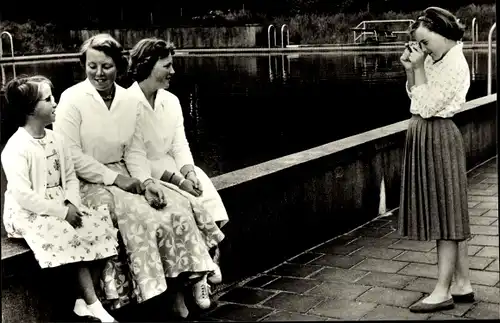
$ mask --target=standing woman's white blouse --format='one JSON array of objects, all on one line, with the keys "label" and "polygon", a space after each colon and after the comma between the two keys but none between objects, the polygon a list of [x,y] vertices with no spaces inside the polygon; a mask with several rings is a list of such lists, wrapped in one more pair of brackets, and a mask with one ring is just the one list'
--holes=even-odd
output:
[{"label": "standing woman's white blouse", "polygon": [[56,112],[56,119],[53,130],[64,135],[71,151],[78,176],[92,183],[98,183],[111,186],[119,174],[105,166],[105,164],[118,162],[124,159],[124,154],[132,139],[136,124],[138,113],[136,109],[127,103],[127,95],[125,89],[116,84],[115,97],[109,110],[100,95],[88,79],[69,88],[62,93]]},{"label": "standing woman's white blouse", "polygon": [[430,56],[427,56],[424,65],[427,83],[412,87],[408,92],[408,86],[405,87],[411,100],[410,113],[422,116],[423,118],[438,117],[446,118],[451,117],[461,109],[461,105],[466,102],[466,95],[470,86],[470,73],[468,64],[463,52],[463,42],[457,42],[457,44],[450,49],[441,60],[435,62]]}]

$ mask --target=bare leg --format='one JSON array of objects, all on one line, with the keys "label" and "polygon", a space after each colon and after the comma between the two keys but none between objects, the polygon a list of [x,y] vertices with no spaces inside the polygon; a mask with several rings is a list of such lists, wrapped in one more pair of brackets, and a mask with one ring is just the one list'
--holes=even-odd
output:
[{"label": "bare leg", "polygon": [[451,287],[451,294],[456,295],[464,295],[472,292],[473,291],[470,280],[469,273],[469,266],[468,253],[467,240],[458,243],[458,250],[457,255],[456,266],[454,274],[454,281]]},{"label": "bare leg", "polygon": [[104,309],[101,303],[98,299],[95,291],[92,276],[88,267],[82,264],[83,265],[78,266],[78,280],[83,298],[87,306],[88,310],[92,313],[92,315],[98,318],[103,322],[116,322],[112,316]]},{"label": "bare leg", "polygon": [[94,287],[95,288],[100,288],[102,272],[105,264],[105,261],[99,260],[92,262],[89,268],[91,274]]},{"label": "bare leg", "polygon": [[95,291],[92,278],[89,270],[88,267],[82,265],[78,267],[78,280],[80,288],[83,298],[87,304],[92,304],[96,302],[98,300]]},{"label": "bare leg", "polygon": [[184,285],[181,280],[181,278],[178,278],[169,280],[168,287],[172,289],[172,291],[174,297],[173,312],[180,316],[180,317],[185,318],[189,315],[189,311],[185,303],[184,296]]},{"label": "bare leg", "polygon": [[445,240],[437,240],[438,264],[438,281],[432,293],[428,297],[423,300],[423,303],[427,303],[434,304],[443,302],[451,298],[450,287],[454,271],[457,258],[458,245],[457,241]]}]

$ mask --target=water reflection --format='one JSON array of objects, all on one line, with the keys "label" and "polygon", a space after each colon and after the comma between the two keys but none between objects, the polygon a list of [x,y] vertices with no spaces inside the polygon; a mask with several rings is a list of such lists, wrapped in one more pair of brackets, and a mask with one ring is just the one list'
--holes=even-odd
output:
[{"label": "water reflection", "polygon": [[290,55],[268,55],[269,75],[269,80],[271,83],[278,79],[285,84],[290,75]]},{"label": "water reflection", "polygon": [[[172,81],[170,91],[179,97],[184,113],[186,132],[197,164],[213,176],[248,166],[402,120],[409,117],[409,100],[404,90],[405,74],[399,60],[400,52],[356,52],[302,53],[270,55],[180,56],[174,60],[176,75]],[[59,62],[16,63],[16,74],[42,74],[50,77],[55,87],[54,94],[57,98],[64,89],[84,79],[84,74],[77,59]],[[472,81],[467,100],[486,95],[487,50],[466,51],[465,55],[471,69]],[[1,107],[2,129],[2,142],[13,132],[4,111],[3,97]],[[2,64],[2,84],[13,77],[13,64]],[[494,74],[492,87],[496,87],[496,78]],[[492,70],[496,72],[496,59]]]}]

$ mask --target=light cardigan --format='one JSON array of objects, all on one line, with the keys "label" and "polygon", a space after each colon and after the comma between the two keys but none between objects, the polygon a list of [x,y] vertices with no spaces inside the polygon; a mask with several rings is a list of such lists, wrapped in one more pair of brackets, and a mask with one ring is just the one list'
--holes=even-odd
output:
[{"label": "light cardigan", "polygon": [[[27,210],[33,212],[38,215],[50,215],[65,219],[68,210],[67,206],[63,205],[56,201],[45,199],[45,195],[47,183],[47,164],[45,150],[41,144],[28,133],[25,129],[20,127],[8,141],[4,149],[1,154],[1,160],[7,180],[7,188],[5,194],[5,210],[12,209],[16,212],[16,210]],[[72,160],[68,150],[65,146],[62,138],[49,129],[46,129],[46,136],[53,135],[60,159],[61,171],[61,181],[65,196],[65,199],[69,201],[78,208],[82,205],[79,193],[79,182],[76,176]]]},{"label": "light cardigan", "polygon": [[106,164],[115,163],[124,160],[129,168],[129,164],[136,165],[137,173],[147,175],[141,175],[141,182],[148,177],[148,162],[142,149],[130,146],[134,135],[138,116],[137,107],[128,100],[128,96],[125,89],[116,84],[115,96],[109,110],[102,98],[92,84],[87,79],[63,91],[56,112],[56,120],[54,124],[54,130],[64,136],[71,151],[77,175],[88,182],[109,185],[113,185],[118,173],[108,168]]},{"label": "light cardigan", "polygon": [[426,84],[414,86],[408,91],[408,81],[406,84],[406,90],[411,100],[410,113],[417,114],[424,118],[437,117],[446,118],[451,117],[460,110],[461,106],[466,100],[466,95],[470,86],[470,73],[468,64],[463,52],[463,43],[459,42],[449,50],[441,60],[435,63],[429,55],[424,62],[424,67],[427,80]]},{"label": "light cardigan", "polygon": [[[140,88],[138,83],[134,82],[127,90],[131,104],[138,107],[140,113],[138,125],[134,142],[131,147],[139,147],[141,143],[136,143],[135,140],[140,140],[143,146],[139,149],[147,152],[147,158],[150,162],[150,172],[153,178],[161,178],[164,170],[175,171],[179,170],[184,166],[189,164],[194,166],[194,160],[185,134],[183,113],[179,100],[175,95],[163,89],[159,89],[156,96],[153,109]],[[130,169],[131,173],[137,173],[136,166],[137,163],[130,163]],[[136,150],[134,156],[140,154]]]}]

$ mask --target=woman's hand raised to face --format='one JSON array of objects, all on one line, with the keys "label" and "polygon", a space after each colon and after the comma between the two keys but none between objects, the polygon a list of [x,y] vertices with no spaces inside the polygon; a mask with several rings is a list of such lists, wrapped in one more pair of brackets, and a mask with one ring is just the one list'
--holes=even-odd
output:
[{"label": "woman's hand raised to face", "polygon": [[121,175],[119,173],[114,182],[114,184],[123,190],[134,194],[142,194],[144,191],[144,187],[140,181],[138,179]]},{"label": "woman's hand raised to face", "polygon": [[422,50],[418,43],[413,43],[415,44],[410,44],[410,48],[411,52],[409,56],[409,60],[411,63],[413,69],[420,69],[424,67],[424,62],[427,55],[427,53]]},{"label": "woman's hand raised to face", "polygon": [[411,70],[412,68],[412,64],[409,58],[411,52],[409,43],[408,43],[405,45],[405,49],[403,53],[400,58],[400,60],[405,70]]}]

